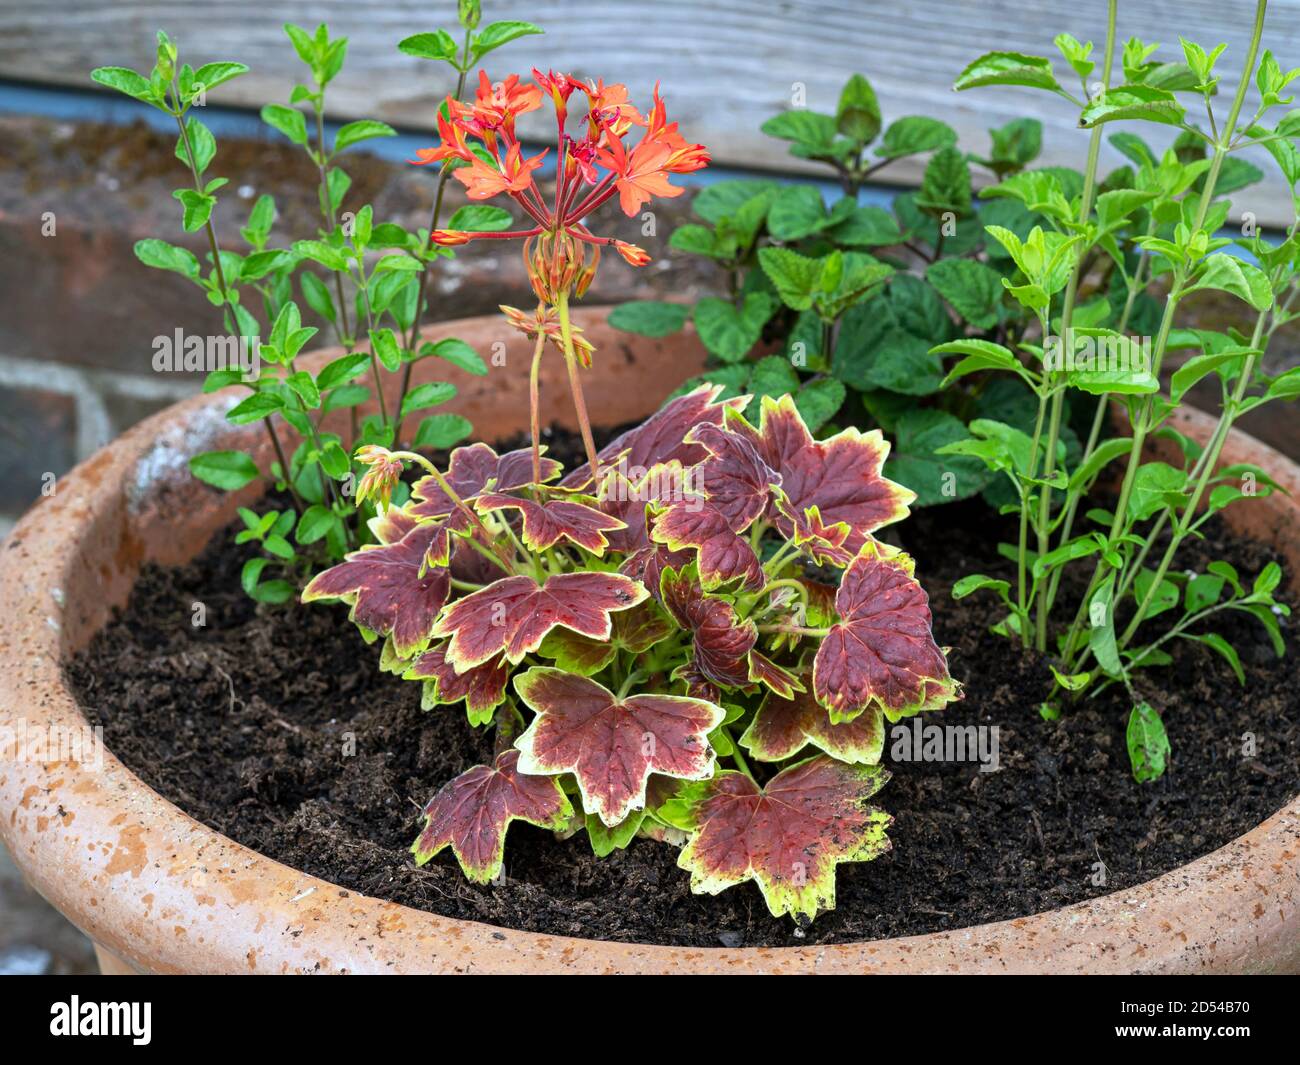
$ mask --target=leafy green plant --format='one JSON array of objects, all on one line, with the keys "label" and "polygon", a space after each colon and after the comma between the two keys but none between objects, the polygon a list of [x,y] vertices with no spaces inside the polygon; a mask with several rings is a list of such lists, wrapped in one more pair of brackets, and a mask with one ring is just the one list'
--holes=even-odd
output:
[{"label": "leafy green plant", "polygon": [[[1061,88],[1047,58],[993,53],[973,62],[956,86],[1030,85],[1071,99],[1090,138],[1081,193],[1066,194],[1055,174],[1028,171],[986,192],[1020,198],[1047,219],[1026,237],[990,225],[987,230],[1011,257],[1002,284],[1037,320],[1037,329],[1014,344],[966,341],[933,349],[963,356],[947,379],[994,370],[1026,385],[1037,399],[1031,431],[995,419],[971,423],[972,439],[949,444],[940,451],[977,459],[1004,477],[1013,492],[1005,509],[1019,517],[1019,540],[1005,551],[1017,563],[1015,583],[971,574],[953,590],[958,597],[983,589],[999,595],[1009,611],[1000,631],[1054,657],[1053,672],[1060,695],[1072,698],[1122,683],[1135,699],[1128,742],[1139,781],[1161,774],[1169,744],[1157,715],[1134,690],[1136,671],[1170,664],[1165,646],[1173,639],[1195,640],[1223,656],[1242,684],[1246,679],[1235,648],[1204,624],[1229,610],[1250,614],[1265,627],[1279,655],[1285,650],[1278,619],[1289,611],[1273,597],[1283,574],[1271,563],[1246,587],[1231,565],[1216,561],[1197,574],[1173,568],[1180,549],[1217,511],[1278,488],[1258,466],[1219,466],[1220,453],[1235,421],[1246,411],[1300,394],[1300,370],[1269,378],[1258,367],[1274,331],[1294,317],[1291,307],[1297,288],[1296,223],[1275,243],[1247,226],[1241,241],[1254,261],[1228,250],[1235,241],[1218,235],[1230,208],[1222,197],[1258,174],[1232,154],[1257,143],[1272,153],[1293,193],[1300,173],[1292,137],[1300,128],[1291,111],[1271,126],[1263,123],[1300,71],[1283,72],[1270,52],[1259,53],[1266,4],[1259,2],[1241,81],[1226,110],[1215,99],[1222,45],[1210,51],[1183,39],[1183,63],[1154,62],[1155,46],[1132,38],[1122,49],[1123,85],[1112,85],[1116,5],[1112,1],[1098,92],[1079,98]],[[1134,164],[1099,181],[1097,165],[1102,128],[1119,121],[1145,121],[1179,128],[1176,144],[1161,156],[1128,130],[1111,137]],[[1186,300],[1205,289],[1227,292],[1244,304],[1243,326],[1222,331],[1177,329],[1177,313]],[[1222,400],[1219,421],[1204,448],[1170,424],[1194,383],[1218,380]],[[1061,430],[1069,396],[1101,396],[1077,464],[1067,464]],[[1092,569],[1074,617],[1052,626],[1063,574],[1072,565]],[[1154,280],[1164,292],[1150,337],[1133,337],[1134,312]],[[1095,314],[1081,298],[1098,258],[1108,264],[1110,305]],[[1113,463],[1121,471],[1115,507],[1084,509],[1089,491]],[[1092,48],[1063,35],[1056,45],[1082,80],[1093,74]],[[1157,437],[1177,444],[1177,462],[1150,461],[1143,445]],[[1129,435],[1105,440],[1101,430],[1111,409],[1126,416]],[[1167,391],[1160,376],[1170,352],[1180,347],[1194,352],[1173,372]],[[1252,77],[1262,100],[1253,116],[1242,114]],[[1048,717],[1060,711],[1055,701],[1043,708]]]},{"label": "leafy green plant", "polygon": [[[764,122],[763,132],[790,142],[790,154],[831,167],[843,194],[828,207],[818,186],[759,180],[725,181],[702,188],[691,205],[699,220],[678,227],[668,240],[671,247],[712,260],[727,278],[728,296],[703,298],[691,306],[650,300],[624,304],[611,315],[611,323],[630,332],[662,337],[692,322],[714,365],[701,380],[724,386],[726,396],[752,393],[755,411],[762,396],[790,393],[813,431],[833,431],[835,421],[881,425],[895,440],[890,473],[915,491],[922,506],[976,495],[993,480],[979,461],[936,454],[940,446],[969,438],[969,420],[1025,407],[1024,398],[1007,389],[944,388],[944,365],[931,348],[962,337],[996,340],[1023,335],[1033,318],[1003,290],[995,265],[1006,255],[1000,244],[985,237],[984,223],[1028,234],[1037,206],[1006,195],[977,204],[972,194],[972,163],[1001,179],[1018,173],[1039,155],[1041,125],[1024,118],[990,131],[991,148],[984,157],[959,152],[955,130],[934,117],[906,116],[885,125],[869,79],[854,74],[841,91],[835,115],[793,108]],[[895,196],[892,211],[858,201],[862,183],[893,163],[929,152],[921,188]]]},{"label": "leafy green plant", "polygon": [[[719,401],[719,386],[703,386],[675,400],[600,451],[597,480],[586,463],[567,474],[543,453],[537,478],[530,448],[499,455],[482,442],[454,450],[446,471],[414,453],[367,446],[358,455],[370,468],[357,498],[389,498],[409,463],[422,468],[405,506],[387,509],[371,523],[378,540],[313,578],[302,599],[344,601],[367,639],[382,640],[381,666],[422,685],[425,709],[463,703],[471,725],[496,729],[496,756],[447,782],[425,808],[425,827],[411,849],[420,865],[449,847],[468,878],[483,883],[501,874],[507,826],[517,818],[567,835],[585,831],[596,854],[605,855],[642,835],[683,845],[678,862],[698,893],[755,880],[773,914],[808,918],[834,905],[834,871],[839,862],[868,860],[888,849],[888,815],[867,802],[889,778],[880,763],[887,722],[941,707],[961,695],[931,634],[929,606],[909,558],[875,541],[872,532],[905,516],[911,493],[883,477],[881,434],[848,429],[824,441],[815,440],[789,397],[764,398],[757,426],[738,413],[749,398]],[[808,576],[814,564],[838,571],[838,588]]]},{"label": "leafy green plant", "polygon": [[[194,476],[224,491],[237,491],[263,478],[290,495],[290,509],[240,512],[245,528],[236,538],[264,548],[243,570],[243,589],[256,600],[284,602],[322,560],[336,560],[369,538],[366,522],[374,506],[356,511],[348,497],[360,471],[348,455],[358,445],[446,448],[469,436],[473,428],[461,415],[425,413],[455,397],[455,385],[438,381],[411,388],[411,366],[423,359],[436,358],[474,374],[487,374],[487,365],[469,345],[455,338],[420,344],[419,329],[433,264],[455,252],[432,242],[430,234],[440,226],[446,179],[466,161],[452,158],[441,167],[428,228],[413,233],[394,222],[376,220],[371,205],[347,203],[351,181],[342,163],[348,150],[371,139],[396,135],[386,123],[370,120],[347,122],[328,137],[324,116],[327,87],[342,73],[348,42],[321,25],[313,33],[290,23],[284,30],[309,77],[294,88],[287,104],[267,104],[261,118],[308,155],[319,176],[320,229],[287,247],[270,246],[277,208],[269,194],[258,197],[241,232],[247,249],[237,252],[220,246],[213,218],[229,178],[211,176],[218,161],[216,139],[198,115],[208,92],[248,71],[244,63],[216,62],[194,68],[181,61],[176,44],[160,31],[156,64],[148,76],[121,67],[98,68],[92,79],[170,115],[179,130],[176,154],[190,174],[190,184],[176,191],[185,233],[203,232],[208,249],[203,262],[186,248],[152,238],[136,243],[136,255],[145,265],[178,273],[199,287],[221,313],[224,330],[257,358],[209,370],[204,392],[235,386],[247,392],[225,415],[232,425],[263,423],[275,457],[266,469],[242,450],[197,454],[189,464]],[[486,55],[516,38],[543,32],[529,22],[497,22],[481,27],[478,0],[459,4],[459,39],[447,30],[416,34],[399,43],[403,53],[448,64],[457,75],[456,100],[464,93],[468,72]],[[314,373],[297,361],[319,330],[303,321],[304,308],[328,326],[345,353]],[[472,205],[456,211],[449,224],[490,231],[509,227],[510,213],[496,207]],[[325,415],[348,410],[351,428],[348,440],[322,426]],[[389,374],[401,375],[396,404],[389,409],[382,380]]]}]

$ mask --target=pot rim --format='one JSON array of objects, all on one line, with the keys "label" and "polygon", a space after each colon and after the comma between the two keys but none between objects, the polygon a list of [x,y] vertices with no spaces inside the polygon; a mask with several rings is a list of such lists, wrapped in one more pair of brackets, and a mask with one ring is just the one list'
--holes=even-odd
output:
[{"label": "pot rim", "polygon": [[[143,783],[107,749],[99,769],[83,760],[24,760],[10,743],[0,752],[0,833],[31,884],[97,943],[145,971],[374,972],[1066,972],[1277,971],[1300,966],[1300,795],[1252,830],[1221,848],[1137,887],[1037,914],[955,930],[892,939],[800,947],[675,947],[556,936],[457,920],[349,891],[275,861],[205,827]],[[33,728],[85,729],[87,723],[60,672],[69,630],[78,623],[65,608],[62,587],[68,580],[107,580],[90,568],[98,552],[141,550],[111,536],[113,507],[144,505],[140,468],[160,438],[177,438],[194,453],[193,428],[230,402],[216,392],[185,400],[144,421],[60,479],[58,491],[26,514],[0,549],[0,737]],[[1224,453],[1224,462],[1255,461],[1291,493],[1258,501],[1300,555],[1300,465],[1235,430]],[[1173,423],[1188,435],[1208,437],[1214,420],[1198,411],[1182,410]],[[430,326],[428,336],[461,335],[497,318],[485,317]],[[579,311],[588,332],[603,326],[603,308]]]}]

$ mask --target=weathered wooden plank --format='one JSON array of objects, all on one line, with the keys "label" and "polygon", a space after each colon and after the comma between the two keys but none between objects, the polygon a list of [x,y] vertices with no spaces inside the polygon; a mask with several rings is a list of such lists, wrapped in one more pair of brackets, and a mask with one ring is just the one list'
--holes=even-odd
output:
[{"label": "weathered wooden plank", "polygon": [[[943,118],[959,129],[965,149],[981,152],[988,146],[985,128],[1027,114],[1045,122],[1044,163],[1081,165],[1086,140],[1068,103],[1043,93],[1004,87],[952,94],[951,80],[973,56],[994,48],[1051,54],[1051,38],[1063,29],[1084,40],[1102,40],[1106,5],[1102,0],[786,0],[714,0],[707,4],[678,0],[485,0],[488,19],[522,18],[542,24],[547,36],[515,42],[490,58],[489,73],[496,75],[534,65],[623,80],[642,98],[657,77],[682,128],[709,145],[721,162],[775,169],[799,168],[781,144],[758,133],[760,121],[790,104],[793,89],[802,85],[810,108],[831,109],[845,76],[859,70],[872,77],[887,118],[920,112]],[[213,98],[239,105],[286,99],[300,68],[279,27],[287,20],[312,25],[321,19],[351,38],[347,69],[329,93],[335,117],[376,117],[405,126],[428,128],[435,103],[452,85],[438,66],[400,55],[394,44],[407,34],[452,23],[454,4],[392,0],[0,0],[0,76],[85,86],[89,69],[107,63],[149,67],[154,29],[165,26],[195,60],[240,58],[254,73],[218,90]],[[1177,58],[1177,33],[1210,43],[1227,42],[1226,70],[1234,71],[1244,55],[1254,5],[1247,0],[1122,0],[1120,33],[1164,42],[1162,57]],[[1291,222],[1290,198],[1263,152],[1251,157],[1268,175],[1266,183],[1236,194],[1236,207],[1272,225]],[[1300,0],[1273,0],[1265,40],[1286,67],[1300,64]],[[917,179],[917,164],[904,161],[880,175],[906,184]],[[1120,157],[1107,146],[1103,166],[1117,165]],[[1220,90],[1233,92],[1236,82],[1226,76]]]}]

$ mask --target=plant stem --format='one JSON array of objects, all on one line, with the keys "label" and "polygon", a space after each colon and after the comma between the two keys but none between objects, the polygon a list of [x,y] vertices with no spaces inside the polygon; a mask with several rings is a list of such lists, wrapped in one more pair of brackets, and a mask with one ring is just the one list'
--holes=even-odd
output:
[{"label": "plant stem", "polygon": [[[1150,260],[1149,252],[1143,250],[1140,254],[1132,283],[1129,287],[1125,305],[1116,330],[1121,335],[1125,335],[1137,294],[1144,289],[1144,274]],[[1098,400],[1088,438],[1080,460],[1081,467],[1088,462],[1096,448],[1105,419],[1110,409],[1109,399],[1102,395]],[[1069,541],[1078,507],[1085,490],[1082,485],[1078,490],[1067,493],[1067,501],[1059,543],[1063,545]],[[1059,567],[1053,570],[1050,580],[1047,599],[1047,611],[1052,610],[1064,568]],[[1147,235],[1153,235],[1156,221],[1152,218],[1148,226]]]},{"label": "plant stem", "polygon": [[[1227,119],[1216,143],[1213,158],[1199,199],[1193,232],[1202,228],[1212,200],[1220,171],[1231,142],[1247,90],[1252,82],[1268,0],[1257,0],[1251,39],[1241,78]],[[1112,524],[1109,539],[1114,544],[1122,530],[1146,435],[1149,430],[1154,403],[1153,395],[1143,405],[1134,425],[1133,439],[1118,506]],[[1152,373],[1158,378],[1174,312],[1186,280],[1186,271],[1180,268],[1176,271],[1174,281],[1167,298],[1153,357]],[[1075,639],[1088,599],[1110,566],[1104,556],[1099,558],[1079,612],[1071,629],[1066,645],[1067,656],[1072,657]]]},{"label": "plant stem", "polygon": [[[539,327],[530,368],[529,383],[530,423],[532,442],[532,471],[534,484],[541,484],[540,417],[540,364],[546,340],[546,333]],[[543,304],[539,303],[538,314],[539,320],[545,309]]]},{"label": "plant stem", "polygon": [[599,463],[584,397],[573,342],[568,302],[569,294],[566,289],[558,294],[556,304],[560,319],[561,333],[568,377],[576,414],[590,468],[593,488],[599,484]]},{"label": "plant stem", "polygon": [[[444,193],[451,170],[444,164],[440,172],[429,222],[429,233],[423,244],[421,255],[423,261],[413,319],[407,333],[405,347],[412,350],[419,332],[420,322],[427,289],[429,262],[425,259],[432,241],[432,234],[438,227],[441,215]],[[395,446],[401,446],[400,434],[403,418],[401,409],[410,386],[413,362],[408,362],[403,371],[398,403],[397,422],[394,435]],[[471,32],[467,30],[462,51],[462,59],[454,98],[459,101],[464,92],[469,62],[469,51]]]},{"label": "plant stem", "polygon": [[[221,260],[218,239],[210,216],[204,224],[214,268],[214,272],[224,305],[228,308],[234,328],[238,331],[238,320],[235,314],[235,306],[227,285]],[[306,507],[293,482],[291,469],[272,419],[275,415],[269,415],[263,422],[281,468],[281,472],[294,504],[295,510],[300,514],[305,511]],[[178,86],[173,79],[173,91],[176,96],[178,113],[174,114],[185,153],[185,161],[190,172],[195,190],[201,192],[202,184],[180,105]]]},{"label": "plant stem", "polygon": [[[1245,357],[1240,375],[1230,399],[1225,405],[1203,457],[1204,461],[1192,493],[1179,517],[1175,519],[1170,541],[1158,565],[1152,582],[1119,642],[1121,649],[1130,641],[1141,623],[1172,563],[1178,549],[1188,532],[1203,494],[1213,473],[1242,399],[1253,374],[1256,356],[1252,354]],[[1250,346],[1257,349],[1262,339],[1267,314],[1262,312],[1257,321]]]},{"label": "plant stem", "polygon": [[[1061,315],[1061,337],[1062,353],[1068,355],[1073,349],[1071,331],[1078,290],[1088,257],[1088,247],[1079,247],[1074,270],[1068,280]],[[1091,129],[1079,215],[1080,228],[1086,227],[1091,214],[1101,142],[1102,124],[1097,124]],[[1050,480],[1053,472],[1066,392],[1063,387],[1052,396],[1043,479]],[[1046,555],[1050,549],[1050,525],[1053,491],[1048,485],[1043,485],[1039,496],[1038,543],[1039,557]],[[1102,71],[1102,91],[1109,90],[1114,49],[1117,0],[1109,0],[1107,32]],[[1037,600],[1035,646],[1040,653],[1046,650],[1046,632],[1050,603],[1047,581],[1039,585]],[[1053,375],[1049,372],[1047,378],[1050,384]]]}]

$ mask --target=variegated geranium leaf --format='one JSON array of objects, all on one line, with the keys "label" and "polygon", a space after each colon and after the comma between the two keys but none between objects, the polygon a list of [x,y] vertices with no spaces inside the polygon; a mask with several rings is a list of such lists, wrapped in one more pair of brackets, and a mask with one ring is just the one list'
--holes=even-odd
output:
[{"label": "variegated geranium leaf", "polygon": [[946,657],[933,638],[927,594],[913,576],[913,561],[903,553],[887,557],[870,541],[845,572],[834,601],[838,618],[822,641],[814,659],[813,690],[835,722],[851,720],[875,702],[891,721],[925,710],[936,709],[960,697],[960,686],[950,677]]},{"label": "variegated geranium leaf", "polygon": [[558,625],[600,641],[610,637],[612,613],[639,605],[648,595],[643,585],[621,574],[580,571],[549,576],[540,586],[532,577],[521,575],[506,577],[449,605],[438,619],[432,635],[450,638],[445,655],[459,673],[504,653],[510,662],[518,664],[525,655],[538,649],[546,635]]},{"label": "variegated geranium leaf", "polygon": [[435,521],[416,525],[397,542],[367,546],[347,555],[344,561],[316,575],[300,596],[304,603],[324,599],[339,599],[351,604],[351,619],[369,631],[382,635],[391,635],[394,651],[401,658],[409,657],[430,639],[436,621],[450,593],[450,575],[445,565],[448,555],[448,533],[446,527]]},{"label": "variegated geranium leaf", "polygon": [[513,679],[517,694],[537,715],[516,744],[521,753],[519,765],[523,772],[551,774],[574,773],[585,809],[611,828],[623,822],[633,810],[644,809],[646,784],[651,773],[692,780],[705,779],[713,772],[714,754],[706,735],[723,719],[724,711],[714,704],[689,697],[658,694],[616,695],[592,679],[549,667],[535,667]]},{"label": "variegated geranium leaf", "polygon": [[450,846],[468,880],[487,884],[502,871],[506,831],[513,820],[522,820],[543,828],[561,829],[575,816],[572,806],[553,777],[528,775],[518,770],[519,751],[509,749],[498,756],[492,765],[475,766],[447,783],[425,807],[426,825],[411,848],[417,865],[423,865],[443,849]]},{"label": "variegated geranium leaf", "polygon": [[877,765],[850,765],[819,755],[781,771],[762,788],[742,772],[719,772],[696,792],[689,818],[695,826],[677,864],[690,873],[693,892],[714,894],[747,880],[755,880],[773,916],[788,914],[809,918],[835,905],[835,868],[841,862],[870,860],[887,851],[890,845],[885,833],[892,819],[882,811],[866,803],[888,780],[888,773]]}]

